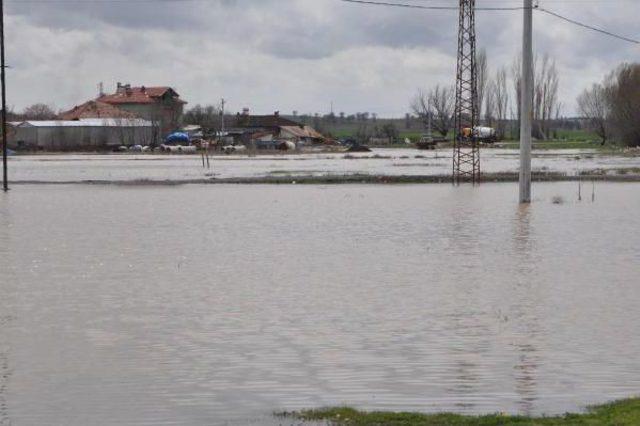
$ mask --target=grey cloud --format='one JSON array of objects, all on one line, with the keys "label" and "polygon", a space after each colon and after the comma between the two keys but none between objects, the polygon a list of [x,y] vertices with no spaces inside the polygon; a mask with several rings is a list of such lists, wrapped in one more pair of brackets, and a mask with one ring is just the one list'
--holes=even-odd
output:
[{"label": "grey cloud", "polygon": [[[12,63],[21,73],[15,78],[19,85],[17,105],[55,97],[62,104],[79,102],[102,80],[109,82],[118,79],[179,86],[195,102],[206,102],[230,92],[243,103],[266,105],[274,102],[269,96],[275,75],[282,76],[276,108],[313,111],[331,100],[349,107],[364,110],[375,104],[396,115],[405,111],[412,91],[436,82],[452,81],[455,64],[457,15],[455,11],[417,11],[353,5],[334,0],[220,0],[187,2],[71,3],[67,2],[33,3],[9,2],[7,36]],[[608,70],[625,60],[638,60],[638,48],[539,14],[536,18],[536,47],[538,52],[553,55],[563,73],[561,77],[565,104],[571,104],[584,83],[601,79]],[[521,12],[478,12],[478,44],[488,50],[490,67],[509,65],[520,50]],[[635,0],[626,0],[607,7],[591,3],[580,6],[549,3],[551,8],[569,16],[632,35],[640,33],[640,23],[634,20]],[[55,90],[40,81],[57,82]]]}]

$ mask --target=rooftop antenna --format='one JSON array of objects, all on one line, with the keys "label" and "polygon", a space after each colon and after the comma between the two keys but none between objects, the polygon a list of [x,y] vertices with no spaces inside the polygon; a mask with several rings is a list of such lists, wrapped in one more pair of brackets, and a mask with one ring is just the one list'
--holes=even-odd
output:
[{"label": "rooftop antenna", "polygon": [[99,97],[105,96],[104,95],[104,83],[102,82],[101,81],[98,85],[98,93]]}]

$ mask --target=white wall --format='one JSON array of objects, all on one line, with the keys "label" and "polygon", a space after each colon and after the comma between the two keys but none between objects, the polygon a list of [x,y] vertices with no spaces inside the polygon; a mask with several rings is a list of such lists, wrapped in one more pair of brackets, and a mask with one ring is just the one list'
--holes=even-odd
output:
[{"label": "white wall", "polygon": [[20,141],[24,148],[31,149],[52,150],[50,151],[64,150],[102,149],[115,146],[126,145],[148,145],[152,143],[154,133],[152,127],[83,127],[48,126],[46,127],[17,127],[15,135],[9,139],[9,146],[14,149],[21,147]]}]

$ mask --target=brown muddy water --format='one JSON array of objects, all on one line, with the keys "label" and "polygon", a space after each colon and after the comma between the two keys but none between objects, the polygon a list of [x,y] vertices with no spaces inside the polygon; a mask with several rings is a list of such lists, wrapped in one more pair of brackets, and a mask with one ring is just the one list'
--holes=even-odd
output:
[{"label": "brown muddy water", "polygon": [[516,205],[517,185],[499,184],[455,188],[449,185],[363,186],[221,186],[143,187],[22,185],[0,196],[0,425],[155,425],[280,424],[269,413],[347,403],[361,409],[551,414],[584,409],[585,405],[640,394],[640,184],[602,183],[596,186],[596,200],[592,202],[590,185],[583,187],[583,202],[577,201],[577,183],[552,183],[535,185],[536,202],[528,208]]},{"label": "brown muddy water", "polygon": [[[449,176],[451,172],[451,150],[421,151],[410,149],[396,149],[378,148],[369,153],[334,154],[326,153],[285,155],[235,156],[215,156],[211,159],[210,168],[203,169],[201,157],[194,155],[81,155],[77,154],[49,155],[22,155],[10,158],[10,180],[15,183],[79,183],[89,181],[120,182],[192,182],[197,180],[212,181],[229,179],[337,176],[361,175],[382,176]],[[614,155],[593,150],[535,150],[533,156],[533,171],[565,174],[569,176],[593,172],[612,174],[631,171],[637,174],[640,169],[640,155]],[[517,173],[519,169],[519,150],[485,149],[482,153],[482,163],[483,173]]]}]

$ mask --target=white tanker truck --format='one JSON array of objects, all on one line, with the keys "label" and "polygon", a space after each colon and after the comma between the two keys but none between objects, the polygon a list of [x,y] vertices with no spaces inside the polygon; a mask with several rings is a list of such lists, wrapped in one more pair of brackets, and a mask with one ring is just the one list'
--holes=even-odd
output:
[{"label": "white tanker truck", "polygon": [[[476,126],[473,133],[476,138],[481,142],[488,143],[493,143],[497,142],[497,137],[495,128],[488,127]],[[468,128],[463,129],[463,135],[468,138],[471,134],[471,130],[472,129]]]}]

